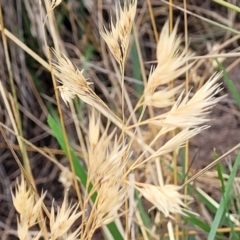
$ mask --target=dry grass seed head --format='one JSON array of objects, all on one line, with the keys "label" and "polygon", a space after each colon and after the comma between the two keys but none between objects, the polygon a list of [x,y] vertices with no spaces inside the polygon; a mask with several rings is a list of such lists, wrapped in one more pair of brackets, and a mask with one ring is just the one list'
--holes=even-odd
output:
[{"label": "dry grass seed head", "polygon": [[151,71],[146,89],[145,90],[145,96],[151,95],[155,90],[159,86],[165,84],[175,79],[181,75],[185,72],[191,67],[193,63],[186,65],[188,57],[193,56],[193,54],[189,53],[186,48],[182,50],[180,45],[182,41],[181,36],[177,37],[177,30],[178,22],[176,23],[174,29],[170,34],[168,20],[164,26],[160,35],[160,39],[157,45],[157,67]]},{"label": "dry grass seed head", "polygon": [[97,224],[97,227],[102,227],[100,226],[108,224],[111,222],[117,217],[117,212],[123,204],[125,199],[126,199],[127,194],[127,190],[126,189],[123,185],[121,181],[121,179],[112,179],[103,183],[102,183],[100,188],[98,191],[98,195],[95,207],[95,216]]},{"label": "dry grass seed head", "polygon": [[169,112],[159,116],[149,121],[152,123],[161,126],[170,126],[184,128],[195,127],[205,123],[210,120],[205,117],[209,114],[209,110],[213,108],[217,102],[226,96],[216,97],[214,96],[219,93],[223,89],[219,87],[222,84],[215,84],[219,77],[219,74],[215,74],[215,75],[211,77],[209,81],[204,84],[203,87],[198,90],[190,100],[189,99],[190,91],[183,99],[183,92],[180,96],[177,101]]},{"label": "dry grass seed head", "polygon": [[99,31],[101,35],[104,40],[105,41],[114,57],[119,64],[122,65],[124,59],[128,48],[129,41],[129,37],[133,23],[136,12],[137,0],[131,0],[127,1],[124,1],[124,6],[123,8],[121,7],[119,1],[116,5],[116,21],[115,26],[111,18],[110,30],[108,31],[104,25],[103,29]]},{"label": "dry grass seed head", "polygon": [[174,99],[174,97],[181,92],[183,88],[183,84],[180,85],[171,89],[167,88],[157,91],[150,95],[146,95],[145,99],[144,100],[144,105],[153,106],[153,107],[162,108],[173,106],[175,102]]},{"label": "dry grass seed head", "polygon": [[18,236],[20,240],[25,240],[29,239],[34,240],[39,240],[42,235],[42,231],[40,230],[36,236],[30,238],[31,234],[28,230],[29,229],[28,225],[26,221],[25,222],[21,221],[18,220],[17,225],[17,230]]},{"label": "dry grass seed head", "polygon": [[83,101],[92,106],[93,106],[95,102],[99,102],[103,104],[104,105],[102,101],[92,90],[89,85],[93,83],[89,82],[83,75],[83,70],[81,71],[75,67],[69,59],[63,54],[62,53],[60,57],[53,49],[53,52],[57,59],[57,62],[52,63],[54,75],[57,77],[58,81],[63,85],[59,87],[61,94],[62,98],[66,104],[72,100],[76,95]]},{"label": "dry grass seed head", "polygon": [[[96,149],[90,149],[89,152],[89,175],[90,179],[100,183],[112,178],[113,177],[117,178],[121,178],[125,163],[125,161],[123,161],[124,156],[126,155],[127,145],[123,147],[123,145],[122,144],[118,144],[116,139],[112,148],[109,148],[108,143],[110,144],[110,138],[105,141],[101,139],[99,140],[99,144],[94,148]],[[113,135],[111,133],[110,137]]]},{"label": "dry grass seed head", "polygon": [[20,215],[20,223],[25,227],[25,223],[23,224],[23,221],[27,223],[28,228],[29,228],[35,224],[37,219],[40,215],[40,213],[44,197],[45,197],[46,193],[42,194],[40,198],[36,201],[35,200],[34,191],[33,193],[29,187],[28,189],[26,182],[23,177],[22,175],[21,178],[20,183],[18,179],[17,179],[15,195],[12,192],[13,205]]},{"label": "dry grass seed head", "polygon": [[20,240],[25,240],[28,234],[28,231],[29,227],[27,221],[20,221],[18,218],[17,225],[17,230],[18,236]]},{"label": "dry grass seed head", "polygon": [[121,64],[123,59],[122,58],[122,54],[121,49],[119,45],[118,38],[118,27],[116,22],[116,28],[113,24],[112,19],[111,21],[111,31],[108,31],[104,25],[104,27],[100,32],[102,38],[103,38],[111,52],[115,59],[119,64]]},{"label": "dry grass seed head", "polygon": [[124,171],[124,167],[126,163],[125,159],[127,154],[127,145],[122,143],[120,145],[117,140],[116,129],[109,133],[109,123],[100,137],[100,128],[99,127],[100,123],[100,118],[95,119],[95,113],[93,113],[90,118],[89,125],[89,133],[91,133],[95,136],[89,136],[89,140],[88,151],[89,155],[88,164],[88,179],[92,182],[94,189],[96,189],[98,194],[97,199],[94,205],[94,214],[97,226],[99,227],[112,221],[116,216],[117,211],[123,203],[126,196],[123,186],[122,181]]},{"label": "dry grass seed head", "polygon": [[97,171],[95,173],[95,180],[94,184],[97,185],[98,197],[96,203],[96,214],[98,221],[99,227],[104,224],[110,223],[116,216],[118,210],[122,205],[126,197],[126,190],[123,185],[123,179],[124,167],[125,163],[122,162],[122,158],[124,157],[125,153],[125,148],[120,152],[118,148],[114,148],[116,149],[108,157],[107,155],[106,161],[102,163],[102,165],[98,167]]},{"label": "dry grass seed head", "polygon": [[[122,143],[120,145],[117,141],[116,128],[110,133],[108,133],[109,127],[109,123],[100,137],[99,131],[100,119],[99,117],[95,125],[94,115],[92,115],[90,119],[89,126],[89,133],[92,133],[89,137],[88,152],[88,162],[87,160],[89,181],[93,181],[93,183],[100,183],[112,178],[121,178],[125,163],[123,159],[126,154],[127,149],[127,145]],[[96,133],[94,136],[94,131]]]},{"label": "dry grass seed head", "polygon": [[119,24],[120,25],[119,30],[121,45],[122,50],[124,55],[126,54],[129,42],[129,38],[133,23],[136,13],[137,0],[129,0],[129,2],[126,1],[123,9],[119,6],[119,14],[120,16],[118,18],[118,11],[117,14],[117,18],[120,19]]},{"label": "dry grass seed head", "polygon": [[[208,128],[208,126],[202,126],[202,127],[191,129],[184,128],[186,129],[184,129],[169,140],[161,147],[154,153],[149,157],[137,165],[137,167],[138,167],[144,163],[151,160],[169,153],[173,151],[178,151],[179,148],[183,147],[186,142],[187,141],[202,131]],[[136,168],[136,166],[133,167]]]},{"label": "dry grass seed head", "polygon": [[[26,202],[28,202],[30,198],[31,202],[35,200],[32,198],[31,197],[31,190],[29,189],[28,188],[23,176],[21,174],[21,180],[17,179],[16,184],[15,196],[11,191],[13,202],[13,204],[15,208],[18,212],[20,214],[24,214],[29,206],[26,205]],[[34,204],[30,204],[31,207]]]},{"label": "dry grass seed head", "polygon": [[88,88],[91,83],[83,76],[83,70],[79,71],[66,56],[62,53],[61,52],[61,56],[59,55],[53,50],[53,52],[57,59],[57,62],[53,62],[52,64],[53,68],[55,74],[59,80],[59,82],[63,84],[64,88],[68,88],[68,93],[74,95],[81,94],[85,94],[83,93],[87,92]]},{"label": "dry grass seed head", "polygon": [[[67,194],[65,194],[63,203],[62,204],[61,208],[57,207],[57,213],[56,215],[54,209],[53,205],[51,209],[50,222],[51,240],[54,240],[62,236],[67,233],[75,221],[81,216],[82,212],[79,212],[79,205],[75,204],[71,206],[67,206]],[[77,235],[80,233],[80,228],[78,228],[78,231],[74,234]]]},{"label": "dry grass seed head", "polygon": [[184,215],[186,215],[186,212],[190,212],[186,205],[183,201],[185,200],[190,201],[192,201],[192,197],[185,195],[179,193],[180,188],[179,186],[171,185],[165,185],[161,187],[156,186],[147,184],[142,184],[141,187],[137,187],[138,190],[143,196],[145,198],[150,202],[161,212],[167,217],[173,218],[172,214],[176,214],[176,213]]},{"label": "dry grass seed head", "polygon": [[96,113],[94,109],[92,109],[92,113],[90,117],[89,118],[89,143],[92,147],[93,149],[94,147],[95,146],[96,146],[99,140],[100,128],[100,115],[96,116]]}]

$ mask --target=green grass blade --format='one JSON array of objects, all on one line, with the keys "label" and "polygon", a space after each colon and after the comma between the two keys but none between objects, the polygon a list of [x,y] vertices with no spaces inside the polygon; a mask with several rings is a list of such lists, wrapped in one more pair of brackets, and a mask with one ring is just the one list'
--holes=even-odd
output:
[{"label": "green grass blade", "polygon": [[[60,122],[53,119],[52,116],[49,115],[48,120],[48,124],[61,147],[65,154],[67,155],[67,148],[64,140],[64,136],[61,127]],[[70,149],[71,156],[73,161],[74,168],[77,175],[80,179],[82,184],[85,186],[86,186],[87,180],[87,175],[85,170],[81,165],[79,160],[72,149]]]},{"label": "green grass blade", "polygon": [[189,214],[187,214],[189,215],[185,218],[194,225],[197,226],[204,231],[208,233],[209,231],[210,233],[210,228],[209,224],[206,223],[202,221],[197,217],[193,215]]},{"label": "green grass blade", "polygon": [[[65,153],[67,156],[67,148],[65,143],[64,138],[63,132],[59,120],[55,120],[49,115],[48,119],[48,123],[62,149]],[[74,149],[70,149],[71,156],[72,158],[73,164],[75,171],[76,174],[79,178],[84,187],[86,187],[87,181],[87,175],[86,171],[80,163],[79,159],[78,158],[75,154],[73,150]],[[107,225],[108,229],[112,235],[115,240],[123,240],[123,238],[116,225],[113,221],[112,223],[111,223]],[[96,194],[94,196],[93,194],[91,198],[93,202],[94,202],[96,198]],[[91,190],[91,186],[88,190],[89,191]]]},{"label": "green grass blade", "polygon": [[218,4],[228,8],[232,10],[240,13],[240,7],[237,6],[237,5],[227,2],[229,1],[223,0],[212,0],[217,3],[218,3]]},{"label": "green grass blade", "polygon": [[[132,67],[133,73],[133,77],[138,80],[142,80],[141,72],[140,69],[141,69],[140,66],[139,59],[137,51],[136,43],[134,42],[132,46],[131,52],[133,68]],[[143,93],[143,85],[137,84],[135,84],[135,89],[138,96],[141,96]]]},{"label": "green grass blade", "polygon": [[[137,205],[138,206],[136,206],[140,214],[141,219],[146,229],[151,229],[153,225],[151,220],[148,215],[144,209],[139,193],[135,192],[135,198]],[[150,235],[148,235],[148,236],[150,240]]]},{"label": "green grass blade", "polygon": [[91,44],[87,44],[84,54],[84,60],[82,68],[83,69],[86,71],[88,70],[88,67],[86,63],[93,57],[94,51],[95,49],[93,45]]},{"label": "green grass blade", "polygon": [[225,191],[225,187],[223,175],[221,164],[218,163],[216,166],[217,171],[218,175],[218,179],[220,180],[221,184],[221,190],[223,194]]},{"label": "green grass blade", "polygon": [[217,62],[219,68],[223,73],[224,80],[227,85],[227,86],[229,89],[234,99],[235,100],[238,107],[240,110],[240,94],[239,94],[235,85],[233,81],[229,78],[225,68],[223,66],[216,58],[216,62]]},{"label": "green grass blade", "polygon": [[[194,190],[197,195],[199,197],[197,197],[199,201],[201,201],[204,205],[205,206],[213,212],[216,213],[217,211],[217,209],[211,201],[209,201],[209,199],[202,194],[199,190],[194,188],[193,186],[189,186],[189,192],[193,194],[193,192]],[[211,228],[208,223],[206,223],[201,220],[197,217],[193,215],[189,214],[188,215],[188,216],[184,218],[186,219],[193,225],[197,226],[198,227],[207,233],[209,233]],[[217,233],[218,236],[222,236],[222,234],[221,233]]]},{"label": "green grass blade", "polygon": [[226,185],[225,191],[220,203],[219,207],[214,219],[208,238],[208,240],[214,240],[216,235],[217,230],[222,218],[225,211],[225,207],[226,203],[229,199],[229,194],[231,189],[234,182],[234,178],[235,178],[237,173],[238,167],[240,163],[240,152],[237,157],[232,170],[230,176]]}]

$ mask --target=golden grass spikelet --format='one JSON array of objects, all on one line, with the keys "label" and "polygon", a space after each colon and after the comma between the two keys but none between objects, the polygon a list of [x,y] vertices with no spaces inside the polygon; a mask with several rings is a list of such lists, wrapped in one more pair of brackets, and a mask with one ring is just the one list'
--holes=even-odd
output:
[{"label": "golden grass spikelet", "polygon": [[29,189],[28,188],[26,182],[23,177],[22,175],[21,178],[20,183],[18,179],[17,179],[15,195],[11,192],[12,193],[13,205],[20,215],[20,220],[21,226],[25,226],[25,223],[23,225],[23,221],[27,223],[28,228],[29,228],[35,224],[37,219],[40,215],[41,207],[43,202],[44,196],[45,198],[46,193],[42,194],[38,201],[35,201],[34,193]]},{"label": "golden grass spikelet", "polygon": [[88,170],[89,180],[95,182],[101,183],[108,180],[115,176],[115,178],[121,178],[125,162],[123,162],[122,157],[126,154],[127,144],[123,148],[123,144],[118,144],[117,137],[112,145],[112,139],[115,135],[116,129],[114,130],[108,135],[107,132],[107,127],[105,131],[99,140],[97,145],[90,145],[88,150],[89,152],[88,166]]},{"label": "golden grass spikelet", "polygon": [[[208,128],[208,126],[202,126],[202,127],[190,129],[184,128],[186,129],[184,129],[169,140],[154,153],[149,157],[145,159],[139,164],[136,166],[139,166],[146,162],[154,159],[158,157],[162,156],[180,148],[183,147],[186,142],[187,141],[202,131]],[[172,127],[165,131],[167,132],[173,130]],[[137,167],[133,167],[132,170],[135,168]]]},{"label": "golden grass spikelet", "polygon": [[20,240],[25,240],[28,234],[28,231],[29,227],[27,221],[19,221],[18,219],[17,224],[17,230],[18,236]]},{"label": "golden grass spikelet", "polygon": [[[92,182],[95,190],[97,188],[98,195],[97,199],[95,203],[95,210],[98,227],[109,223],[116,217],[117,211],[123,203],[126,197],[126,191],[122,183],[124,170],[125,162],[122,161],[125,155],[127,146],[123,147],[115,141],[115,143],[112,150],[110,151],[107,146],[103,146],[102,149],[104,154],[99,153],[101,152],[96,151],[95,158],[90,161],[92,161],[90,166],[89,173],[89,179],[93,179]],[[100,144],[98,149],[102,150],[101,149]],[[96,157],[99,156],[99,158]]]},{"label": "golden grass spikelet", "polygon": [[[28,188],[23,176],[21,174],[21,177],[20,182],[17,178],[16,185],[15,196],[11,190],[11,192],[13,203],[13,204],[15,208],[18,212],[20,214],[24,214],[29,206],[26,206],[26,202],[30,202],[29,201],[30,198],[31,202],[35,200],[32,198],[31,197],[31,190],[29,189]],[[30,204],[31,207],[34,204]]]},{"label": "golden grass spikelet", "polygon": [[66,236],[65,240],[78,240],[80,235],[80,231],[81,225],[80,227],[76,229],[73,233],[67,235],[67,238]]},{"label": "golden grass spikelet", "polygon": [[93,134],[93,136],[89,136],[88,155],[88,179],[93,185],[93,189],[97,191],[98,195],[93,210],[94,208],[95,217],[98,227],[105,224],[110,223],[114,218],[118,210],[123,203],[126,196],[126,192],[123,187],[122,180],[124,171],[124,167],[126,163],[125,157],[127,154],[127,145],[122,143],[118,143],[115,129],[110,133],[108,133],[109,127],[109,123],[100,137],[100,117],[96,117],[95,113],[93,110],[89,123],[89,134]]},{"label": "golden grass spikelet", "polygon": [[100,137],[100,116],[97,117],[94,108],[90,117],[89,124],[89,133],[88,154],[88,158],[87,163],[88,169],[89,181],[93,181],[95,183],[101,183],[105,181],[114,176],[117,178],[121,178],[124,167],[125,161],[123,161],[123,156],[126,155],[127,145],[122,143],[119,144],[117,141],[116,128],[111,132],[108,132],[110,123],[107,124],[104,131]]},{"label": "golden grass spikelet", "polygon": [[92,114],[89,118],[89,141],[90,145],[94,148],[94,146],[96,146],[98,142],[99,138],[100,130],[100,114],[97,118],[96,115],[95,111],[96,110],[92,109]]},{"label": "golden grass spikelet", "polygon": [[[50,222],[50,226],[51,236],[50,240],[55,240],[59,237],[61,237],[68,232],[70,228],[73,224],[82,214],[82,212],[79,212],[79,205],[75,204],[71,206],[67,206],[67,194],[65,194],[63,202],[61,208],[57,207],[57,213],[56,215],[54,209],[53,205],[51,209]],[[80,234],[80,229],[79,227],[75,233],[75,237],[76,236]]]},{"label": "golden grass spikelet", "polygon": [[153,106],[159,108],[163,108],[173,106],[175,102],[174,99],[175,95],[179,94],[180,90],[184,89],[183,88],[183,84],[181,85],[180,85],[171,89],[165,89],[157,91],[150,95],[146,95],[145,99],[144,100],[144,105]]},{"label": "golden grass spikelet", "polygon": [[111,31],[108,31],[104,26],[104,29],[100,31],[100,33],[114,57],[116,61],[120,64],[122,63],[123,58],[120,45],[119,46],[118,38],[119,38],[117,30],[118,27],[115,28],[111,19]]},{"label": "golden grass spikelet", "polygon": [[104,25],[103,30],[99,30],[102,37],[108,46],[114,57],[119,64],[122,65],[126,55],[129,43],[129,38],[134,19],[136,12],[137,0],[129,0],[124,1],[124,6],[123,8],[121,7],[119,1],[116,5],[116,21],[115,26],[111,18],[110,28],[109,32]]},{"label": "golden grass spikelet", "polygon": [[184,202],[184,200],[191,201],[192,201],[192,197],[185,195],[179,193],[180,188],[179,186],[171,185],[165,185],[161,187],[148,184],[142,184],[138,187],[136,187],[139,192],[161,212],[167,217],[173,218],[172,214],[176,214],[176,213],[184,215],[188,212],[190,212],[187,206]]},{"label": "golden grass spikelet", "polygon": [[42,235],[42,234],[41,230],[32,240],[39,240]]},{"label": "golden grass spikelet", "polygon": [[96,226],[97,228],[110,223],[111,222],[117,217],[117,212],[122,205],[123,205],[124,201],[126,198],[127,190],[122,186],[121,179],[110,179],[107,181],[102,183],[101,186],[98,191],[98,196],[95,205],[95,216],[97,225]]},{"label": "golden grass spikelet", "polygon": [[178,20],[172,32],[170,34],[169,27],[169,22],[167,21],[164,26],[161,32],[159,41],[157,45],[157,66],[154,70],[153,67],[150,73],[147,86],[145,90],[145,96],[151,95],[155,91],[157,87],[161,85],[166,84],[175,79],[187,71],[193,64],[193,63],[186,65],[188,56],[189,57],[194,55],[188,52],[186,48],[182,50],[180,45],[183,39],[179,36],[177,38],[177,32]]},{"label": "golden grass spikelet", "polygon": [[81,71],[73,65],[71,61],[63,54],[62,53],[60,57],[53,49],[53,52],[57,59],[57,62],[53,62],[52,64],[53,68],[53,72],[58,79],[58,81],[63,85],[59,87],[61,94],[62,99],[63,99],[66,104],[72,100],[76,95],[83,101],[92,106],[93,106],[95,102],[101,103],[101,104],[105,106],[105,105],[102,101],[93,91],[88,85],[93,84],[85,78],[83,74],[83,70]]},{"label": "golden grass spikelet", "polygon": [[18,219],[17,224],[17,230],[18,236],[20,240],[29,240],[27,239],[35,240],[39,240],[42,235],[42,231],[40,230],[36,236],[30,238],[30,233],[28,231],[29,228],[27,222],[25,221],[20,222]]},{"label": "golden grass spikelet", "polygon": [[214,96],[219,93],[223,89],[219,87],[221,84],[215,84],[219,77],[219,74],[216,74],[211,77],[209,81],[204,84],[194,95],[189,101],[190,91],[183,99],[183,92],[180,96],[177,101],[169,112],[161,115],[149,120],[153,124],[161,126],[168,126],[184,128],[194,127],[203,124],[210,120],[205,117],[209,112],[210,109],[214,107],[216,103],[226,96],[216,97]]}]

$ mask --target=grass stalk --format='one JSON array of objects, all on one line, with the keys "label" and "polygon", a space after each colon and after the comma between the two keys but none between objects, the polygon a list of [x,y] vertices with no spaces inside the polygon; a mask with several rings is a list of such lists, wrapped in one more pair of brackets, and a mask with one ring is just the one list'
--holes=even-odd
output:
[{"label": "grass stalk", "polygon": [[[3,30],[1,33],[3,41],[4,50],[7,66],[10,83],[12,95],[13,95],[13,102],[12,106],[14,110],[15,115],[13,119],[12,117],[12,125],[16,120],[16,130],[18,133],[18,134],[22,136],[23,135],[22,128],[21,120],[20,115],[18,104],[16,91],[14,82],[13,75],[11,67],[10,57],[8,52],[7,39]],[[25,146],[21,140],[20,139],[19,144],[21,151],[22,154],[24,167],[29,178],[30,178],[33,185],[34,186],[35,186],[34,181],[31,170],[27,153]],[[4,29],[4,25],[2,13],[2,7],[0,3],[0,24]]]}]

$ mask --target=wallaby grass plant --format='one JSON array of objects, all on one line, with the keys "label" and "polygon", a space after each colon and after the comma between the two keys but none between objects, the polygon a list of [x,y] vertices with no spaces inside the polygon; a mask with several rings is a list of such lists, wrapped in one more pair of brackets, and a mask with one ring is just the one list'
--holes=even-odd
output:
[{"label": "wallaby grass plant", "polygon": [[[173,184],[171,168],[175,166],[169,160],[172,154],[177,155],[189,140],[201,132],[209,128],[206,124],[209,120],[208,115],[216,104],[223,99],[226,95],[219,95],[222,90],[221,83],[218,82],[223,73],[215,73],[193,94],[191,90],[184,90],[184,85],[174,81],[191,70],[196,62],[195,53],[182,45],[183,41],[182,36],[177,34],[179,18],[170,32],[169,19],[163,27],[156,47],[156,66],[151,67],[147,82],[143,84],[143,92],[137,103],[131,102],[125,78],[125,71],[131,39],[131,33],[137,11],[137,0],[125,0],[122,5],[118,2],[115,9],[115,18],[111,16],[109,27],[107,24],[100,26],[99,33],[106,46],[113,65],[117,63],[115,67],[118,80],[118,85],[122,95],[116,105],[121,109],[116,113],[93,89],[93,82],[82,69],[79,69],[61,49],[61,44],[58,44],[58,34],[54,35],[54,48],[48,48],[46,35],[45,41],[49,63],[44,63],[51,72],[57,98],[59,117],[49,116],[48,121],[50,128],[67,157],[71,167],[64,166],[49,154],[43,155],[57,165],[61,172],[59,179],[65,189],[62,203],[60,207],[53,203],[50,211],[44,203],[47,191],[38,196],[32,174],[30,169],[18,162],[21,173],[21,178],[17,179],[15,189],[11,193],[14,207],[19,214],[17,222],[17,235],[20,240],[37,239],[43,238],[51,240],[64,239],[68,240],[79,239],[93,239],[97,230],[101,227],[106,239],[137,239],[140,235],[145,239],[158,239],[161,234],[156,227],[159,223],[167,222],[168,238],[179,239],[179,233],[174,232],[173,225],[174,219],[177,225],[182,225],[182,235],[187,237],[188,233],[183,225],[187,220],[206,231],[214,239],[220,219],[214,221],[213,228],[215,232],[198,219],[199,214],[190,205],[195,199],[184,188],[189,183],[188,191],[193,189],[191,183],[199,174],[182,184]],[[4,124],[1,124],[1,132],[6,131],[17,136],[19,144],[23,146],[30,144],[22,137],[17,124],[16,102],[7,94],[6,87],[1,84],[0,89],[4,104],[11,119],[12,130]],[[80,159],[76,156],[71,139],[64,126],[62,106],[58,97],[58,91],[69,110],[74,123],[81,151]],[[42,10],[41,20],[44,28],[50,26],[54,32],[54,9],[64,2],[60,0],[50,2],[45,0],[46,13]],[[76,97],[85,103],[86,115],[84,121],[80,122],[76,113]],[[214,205],[214,210],[218,215],[226,218],[235,223],[238,219],[232,214],[217,210],[217,204],[212,204],[211,199],[205,196],[206,205],[210,204]],[[226,178],[228,193],[237,173],[238,159],[233,168],[233,173]],[[72,203],[69,193],[70,188],[75,189],[78,199]],[[151,226],[148,213],[153,215],[156,222],[155,226]],[[218,173],[224,185],[224,178],[220,169]],[[179,177],[184,180],[180,170],[175,169]],[[196,187],[196,192],[201,196],[205,195]],[[207,169],[202,169],[201,174],[206,174]],[[224,204],[222,200],[221,205],[223,210]]]}]

